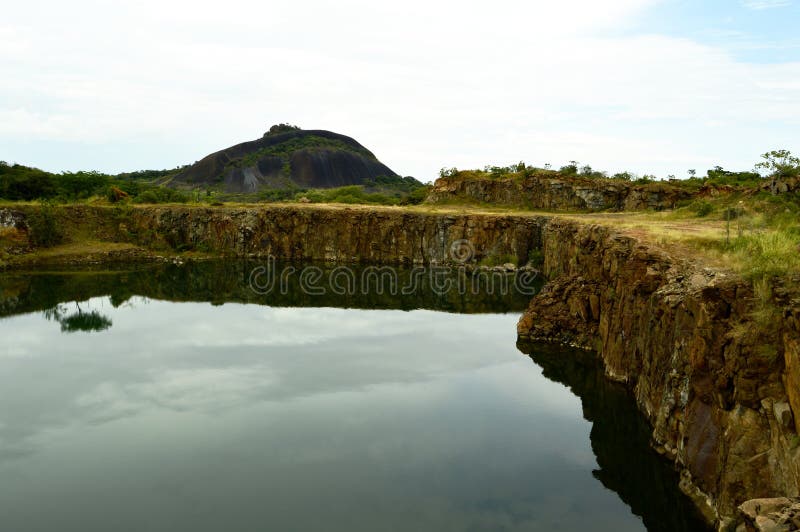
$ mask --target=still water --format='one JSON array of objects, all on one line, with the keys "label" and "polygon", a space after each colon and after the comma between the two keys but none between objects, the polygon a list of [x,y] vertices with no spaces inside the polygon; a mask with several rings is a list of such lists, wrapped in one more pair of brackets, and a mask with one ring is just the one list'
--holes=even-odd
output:
[{"label": "still water", "polygon": [[496,295],[468,296],[432,294],[424,288],[408,296],[364,294],[343,298],[303,295],[296,287],[285,294],[254,295],[247,285],[248,264],[219,264],[149,267],[130,271],[3,275],[0,286],[0,531],[174,531],[591,530],[595,531],[696,530],[700,527],[676,489],[676,475],[647,448],[647,432],[624,392],[603,380],[592,358],[577,352],[516,343],[515,324],[528,298]]}]

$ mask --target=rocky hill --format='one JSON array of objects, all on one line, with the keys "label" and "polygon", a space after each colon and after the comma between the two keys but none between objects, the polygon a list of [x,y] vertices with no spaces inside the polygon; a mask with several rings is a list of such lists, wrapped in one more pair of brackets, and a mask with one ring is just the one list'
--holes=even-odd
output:
[{"label": "rocky hill", "polygon": [[282,124],[273,127],[259,139],[235,145],[209,155],[182,170],[168,181],[167,185],[176,188],[217,188],[226,192],[243,193],[256,192],[264,188],[332,188],[350,185],[369,185],[382,178],[399,178],[397,174],[378,160],[372,152],[350,137],[325,130],[305,130]]}]

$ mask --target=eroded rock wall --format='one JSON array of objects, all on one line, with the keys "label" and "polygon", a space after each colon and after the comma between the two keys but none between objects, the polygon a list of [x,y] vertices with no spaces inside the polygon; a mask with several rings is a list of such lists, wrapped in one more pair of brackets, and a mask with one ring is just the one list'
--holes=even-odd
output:
[{"label": "eroded rock wall", "polygon": [[[397,208],[296,205],[277,205],[238,207],[207,207],[178,205],[118,207],[74,205],[57,207],[53,213],[67,243],[87,241],[132,243],[151,250],[196,251],[239,257],[273,257],[280,260],[312,260],[385,264],[421,264],[459,262],[477,263],[485,259],[490,263],[512,262],[522,266],[537,257],[541,244],[541,229],[548,219],[544,216],[459,214],[412,211]],[[39,209],[34,206],[20,206],[18,210],[0,209],[0,229],[17,230],[25,240],[29,230],[26,220]],[[20,251],[33,251],[32,245],[26,241]]]},{"label": "eroded rock wall", "polygon": [[460,215],[410,212],[397,209],[329,208],[294,206],[273,206],[262,208],[205,208],[171,206],[134,209],[122,225],[121,230],[130,240],[149,247],[165,245],[175,249],[193,249],[242,256],[270,256],[286,260],[317,260],[390,264],[423,264],[459,261],[479,261],[485,258],[507,259],[524,265],[541,246],[541,229],[547,218],[530,216]]},{"label": "eroded rock wall", "polygon": [[677,187],[661,183],[638,185],[617,181],[588,179],[572,176],[551,176],[533,175],[525,178],[480,178],[444,177],[437,180],[426,201],[433,203],[462,202],[463,201],[558,211],[636,210],[654,209],[658,210],[674,208],[679,200],[691,197],[690,193]]},{"label": "eroded rock wall", "polygon": [[765,323],[754,322],[756,302],[751,285],[741,279],[670,257],[665,253],[601,227],[553,220],[543,230],[544,274],[553,280],[534,299],[517,327],[520,337],[560,341],[598,351],[610,377],[629,385],[639,406],[652,425],[657,449],[682,469],[682,489],[693,498],[708,520],[727,526],[736,521],[736,506],[752,498],[799,495],[800,483],[800,448],[794,422],[800,413],[797,403],[797,308],[774,300],[775,312]]}]

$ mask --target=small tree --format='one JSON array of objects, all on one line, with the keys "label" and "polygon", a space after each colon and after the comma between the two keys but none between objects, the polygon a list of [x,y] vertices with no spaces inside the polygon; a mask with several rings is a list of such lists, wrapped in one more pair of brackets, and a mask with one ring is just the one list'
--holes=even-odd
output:
[{"label": "small tree", "polygon": [[777,193],[777,179],[783,178],[792,177],[800,173],[800,158],[793,156],[789,150],[774,150],[761,155],[763,160],[755,165],[755,169],[765,171],[768,175],[766,177],[770,179],[770,188],[773,195]]},{"label": "small tree", "polygon": [[559,171],[564,174],[573,175],[577,174],[579,169],[578,167],[579,163],[573,160],[574,161],[569,161],[569,164],[561,167]]},{"label": "small tree", "polygon": [[63,239],[63,234],[61,229],[61,225],[56,218],[55,209],[51,203],[47,201],[43,201],[39,208],[38,212],[32,212],[29,216],[27,222],[29,232],[28,235],[30,243],[38,247],[51,247],[60,243]]},{"label": "small tree", "polygon": [[619,172],[612,175],[612,179],[615,179],[627,181],[631,181],[636,179],[636,175],[634,173],[627,171],[622,171],[624,172]]},{"label": "small tree", "polygon": [[439,174],[440,178],[450,177],[455,176],[459,173],[458,169],[456,167],[446,168],[446,167],[440,169]]},{"label": "small tree", "polygon": [[264,133],[263,137],[294,131],[297,131],[301,129],[300,127],[287,123],[282,123],[271,126],[267,132]]}]

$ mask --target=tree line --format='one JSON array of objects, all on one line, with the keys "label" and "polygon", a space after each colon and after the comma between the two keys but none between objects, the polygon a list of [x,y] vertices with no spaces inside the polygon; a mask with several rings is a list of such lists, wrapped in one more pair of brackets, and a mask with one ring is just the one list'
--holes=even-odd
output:
[{"label": "tree line", "polygon": [[112,175],[94,171],[64,172],[56,174],[27,166],[0,161],[0,198],[15,201],[49,200],[62,201],[72,201],[84,199],[94,196],[105,196],[112,202],[124,197],[129,197],[134,201],[149,202],[183,202],[189,200],[185,195],[177,191],[155,185],[154,181],[167,178],[181,169],[165,170],[148,170]]}]

